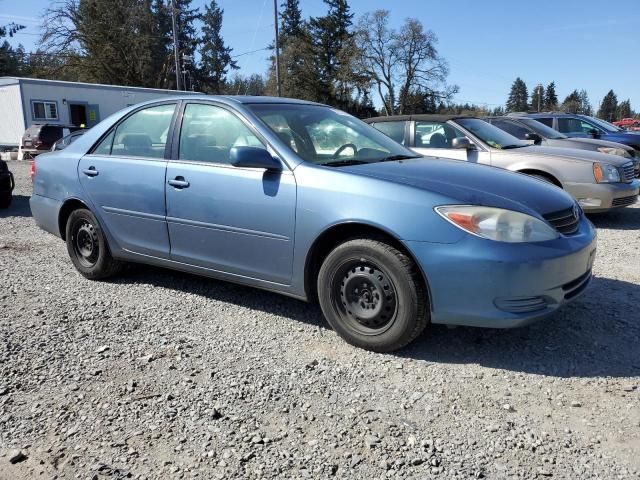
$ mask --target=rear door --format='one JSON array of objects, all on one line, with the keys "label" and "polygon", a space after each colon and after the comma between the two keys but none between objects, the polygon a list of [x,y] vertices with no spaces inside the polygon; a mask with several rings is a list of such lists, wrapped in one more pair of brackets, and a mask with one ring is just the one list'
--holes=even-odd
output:
[{"label": "rear door", "polygon": [[173,159],[168,163],[166,179],[167,221],[171,243],[171,259],[239,276],[286,284],[291,281],[295,221],[296,185],[294,175],[283,163],[283,172],[273,172],[255,168],[238,168],[230,164],[229,152],[232,147],[245,146],[268,148],[257,132],[234,112],[223,106],[210,103],[188,102],[184,108],[180,131],[176,133]]},{"label": "rear door", "polygon": [[158,257],[169,257],[169,240],[166,223],[165,190],[166,158],[170,149],[170,133],[176,107],[176,102],[149,105],[133,112],[122,120],[103,137],[90,154],[85,155],[79,162],[78,173],[81,183],[93,204],[93,210],[121,248],[131,252]]}]

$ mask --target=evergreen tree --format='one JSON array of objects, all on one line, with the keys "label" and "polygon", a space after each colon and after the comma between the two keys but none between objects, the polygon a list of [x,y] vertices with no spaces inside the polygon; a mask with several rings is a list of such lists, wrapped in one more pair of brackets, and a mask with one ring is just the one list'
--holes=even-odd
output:
[{"label": "evergreen tree", "polygon": [[537,85],[533,90],[531,96],[531,100],[530,109],[537,112],[541,111],[544,107],[544,96],[545,94],[543,85]]},{"label": "evergreen tree", "polygon": [[345,67],[343,60],[348,57],[341,55],[342,50],[347,44],[351,45],[349,41],[352,37],[351,29],[353,16],[346,0],[323,0],[328,7],[328,11],[325,16],[312,18],[310,22],[310,32],[318,69],[319,84],[318,99],[324,103],[339,104],[341,99],[344,95],[344,86],[335,85],[334,80],[339,69]]},{"label": "evergreen tree", "polygon": [[299,4],[299,0],[286,0],[281,4],[280,25],[280,33],[284,39],[301,37],[304,32],[305,23],[302,18],[302,13]]},{"label": "evergreen tree", "polygon": [[548,111],[552,111],[558,109],[558,99],[555,88],[555,82],[552,81],[547,87],[545,92],[544,101],[544,110]]},{"label": "evergreen tree", "polygon": [[612,89],[605,96],[600,105],[597,115],[598,117],[607,121],[615,121],[617,113],[618,104],[617,97]]},{"label": "evergreen tree", "polygon": [[513,112],[528,111],[528,94],[525,82],[519,77],[513,82],[511,89],[506,105],[507,112]]},{"label": "evergreen tree", "polygon": [[620,120],[624,118],[631,118],[633,115],[630,102],[630,98],[626,100],[621,102],[620,103],[617,108],[617,120]]},{"label": "evergreen tree", "polygon": [[562,104],[561,108],[563,112],[576,114],[581,113],[581,100],[579,90],[575,90],[569,94],[565,99]]},{"label": "evergreen tree", "polygon": [[221,30],[224,11],[218,5],[216,0],[211,0],[210,4],[205,6],[205,11],[202,17],[202,43],[199,49],[201,59],[198,72],[201,79],[202,86],[207,93],[219,94],[222,92],[226,81],[226,76],[229,70],[239,68],[231,56],[232,49],[226,46],[221,35]]},{"label": "evergreen tree", "polygon": [[592,116],[593,112],[591,104],[587,93],[585,89],[581,89],[579,93],[579,97],[580,107],[579,113],[590,116]]}]

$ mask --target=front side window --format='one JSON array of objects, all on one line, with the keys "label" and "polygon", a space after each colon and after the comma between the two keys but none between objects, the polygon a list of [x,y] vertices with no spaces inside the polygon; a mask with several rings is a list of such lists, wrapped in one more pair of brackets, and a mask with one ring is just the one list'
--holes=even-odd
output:
[{"label": "front side window", "polygon": [[568,138],[567,136],[551,128],[546,124],[541,122],[537,119],[525,118],[520,118],[519,121],[536,132],[537,133],[544,138],[551,139],[561,139]]},{"label": "front side window", "polygon": [[32,101],[32,112],[34,120],[58,120],[57,102],[52,101]]},{"label": "front side window", "polygon": [[264,123],[272,131],[294,152],[303,160],[322,165],[341,166],[416,157],[416,155],[374,128],[346,113],[324,106],[297,104],[254,104],[248,106]]},{"label": "front side window", "polygon": [[428,121],[416,121],[415,128],[415,148],[434,148],[451,149],[453,139],[459,137],[465,137],[464,133],[453,126],[444,122]]},{"label": "front side window", "polygon": [[596,129],[594,125],[579,119],[571,117],[567,118],[561,117],[563,118],[558,118],[558,130],[563,133],[584,133],[589,134],[592,130]]},{"label": "front side window", "polygon": [[405,130],[407,122],[403,121],[391,121],[387,122],[378,122],[371,125],[376,129],[382,132],[400,144],[405,145]]},{"label": "front side window", "polygon": [[462,118],[455,121],[483,142],[493,148],[500,149],[509,149],[529,146],[528,142],[522,141],[510,134],[483,120],[472,118]]},{"label": "front side window", "polygon": [[[98,146],[93,153],[105,154],[115,156],[128,156],[152,158],[163,158],[170,126],[176,104],[165,104],[146,108],[133,113],[117,126],[114,133],[108,135]],[[108,141],[112,140],[112,146]]]},{"label": "front side window", "polygon": [[229,152],[231,148],[241,146],[265,148],[262,143],[240,119],[230,112],[220,107],[204,104],[188,104],[185,108],[180,135],[179,154],[179,160],[186,160],[224,164],[230,164]]},{"label": "front side window", "polygon": [[534,117],[535,121],[539,122],[551,128],[553,128],[553,118],[547,117]]}]

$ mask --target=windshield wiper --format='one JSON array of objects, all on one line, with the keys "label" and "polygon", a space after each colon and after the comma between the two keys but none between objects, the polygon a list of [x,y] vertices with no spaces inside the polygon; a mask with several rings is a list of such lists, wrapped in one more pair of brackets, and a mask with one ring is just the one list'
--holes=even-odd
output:
[{"label": "windshield wiper", "polygon": [[419,155],[411,155],[400,154],[396,155],[393,155],[381,158],[382,159],[376,160],[376,162],[380,162],[393,161],[410,159],[419,158],[423,158]]},{"label": "windshield wiper", "polygon": [[334,167],[341,166],[347,166],[365,164],[370,162],[354,159],[344,159],[342,160],[333,160],[321,163],[320,164],[320,165],[325,166],[330,166]]}]

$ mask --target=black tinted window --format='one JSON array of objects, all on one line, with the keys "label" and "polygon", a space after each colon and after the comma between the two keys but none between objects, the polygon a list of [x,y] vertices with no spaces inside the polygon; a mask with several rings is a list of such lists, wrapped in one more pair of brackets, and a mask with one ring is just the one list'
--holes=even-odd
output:
[{"label": "black tinted window", "polygon": [[521,126],[513,122],[505,120],[492,120],[491,123],[502,130],[507,132],[519,139],[524,140],[526,134],[531,132],[526,128]]},{"label": "black tinted window", "polygon": [[553,128],[553,118],[535,118],[535,120],[549,127]]},{"label": "black tinted window", "polygon": [[558,130],[563,133],[589,133],[596,128],[589,123],[576,118],[569,117],[571,118],[558,118]]},{"label": "black tinted window", "polygon": [[405,145],[405,135],[406,121],[396,121],[394,122],[384,122],[374,123],[373,126],[378,130],[382,132],[400,144]]}]

